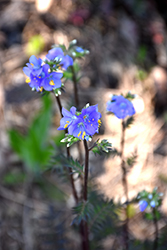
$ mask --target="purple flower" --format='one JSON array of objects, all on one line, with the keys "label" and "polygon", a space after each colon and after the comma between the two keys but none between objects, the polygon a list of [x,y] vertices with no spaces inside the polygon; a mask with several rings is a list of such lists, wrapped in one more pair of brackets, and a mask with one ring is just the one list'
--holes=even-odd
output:
[{"label": "purple flower", "polygon": [[135,114],[135,110],[132,103],[127,99],[125,98],[121,95],[119,96],[113,96],[111,102],[110,100],[107,104],[107,111],[114,113],[116,117],[120,119],[124,119],[127,116],[131,116]]},{"label": "purple flower", "polygon": [[76,49],[75,47],[76,52],[81,53],[85,52],[84,51],[82,48],[77,46]]},{"label": "purple flower", "polygon": [[42,70],[42,66],[41,66],[43,61],[41,61],[43,60],[39,58],[38,60],[35,56],[36,55],[32,55],[29,60],[29,63],[25,64],[28,66],[23,68],[23,72],[28,76],[30,76],[30,74],[32,74],[38,76],[41,74]]},{"label": "purple flower", "polygon": [[75,137],[80,138],[78,139],[84,140],[88,135],[83,119],[82,119],[78,117],[71,125],[72,126],[69,126],[68,130],[69,134],[74,136]]},{"label": "purple flower", "polygon": [[148,205],[147,201],[143,200],[140,200],[139,203],[139,207],[141,212],[143,212],[146,208]]},{"label": "purple flower", "polygon": [[93,135],[97,132],[98,132],[98,129],[101,124],[101,119],[100,121],[101,115],[98,111],[98,105],[93,105],[95,106],[90,106],[86,108],[82,109],[81,115],[80,116],[84,121],[85,126],[87,131],[88,131],[88,134]]},{"label": "purple flower", "polygon": [[77,116],[75,115],[76,113],[76,109],[75,107],[71,107],[70,111],[69,111],[64,108],[62,108],[62,113],[64,117],[60,120],[60,128],[59,126],[58,130],[63,130],[69,127],[75,120],[76,118],[77,120]]},{"label": "purple flower", "polygon": [[156,205],[154,200],[153,199],[150,203],[150,206],[154,208]]},{"label": "purple flower", "polygon": [[44,76],[44,77],[41,84],[43,88],[47,91],[52,91],[53,89],[60,88],[61,86],[61,81],[60,79],[62,78],[63,74],[59,72],[52,72],[50,73],[48,72],[49,68],[49,64],[48,66],[47,64],[43,66],[43,72],[42,72]]},{"label": "purple flower", "polygon": [[60,63],[60,64],[64,70],[67,70],[68,67],[73,65],[73,59],[68,55],[67,55],[63,57],[61,62]]},{"label": "purple flower", "polygon": [[47,59],[50,60],[55,60],[55,58],[58,60],[62,60],[63,56],[64,58],[64,53],[62,49],[60,48],[54,48],[50,50],[49,50],[47,55],[46,56]]},{"label": "purple flower", "polygon": [[66,110],[63,108],[62,112],[64,117],[62,118],[60,122],[60,126],[58,129],[58,130],[62,130],[68,128],[68,132],[69,134],[82,140],[86,139],[87,141],[89,138],[89,136],[93,136],[96,133],[98,133],[98,129],[100,124],[101,124],[100,117],[101,119],[101,115],[98,111],[98,105],[93,105],[95,106],[90,106],[82,109],[81,113],[78,115],[76,115],[76,108],[74,107],[73,106],[70,110],[70,112]]},{"label": "purple flower", "polygon": [[49,49],[48,55],[47,53],[46,57],[48,60],[52,60],[55,61],[53,60],[59,61],[59,63],[65,71],[69,66],[72,66],[73,64],[73,59],[68,55],[65,56],[63,50],[60,48],[54,48],[50,50]]}]

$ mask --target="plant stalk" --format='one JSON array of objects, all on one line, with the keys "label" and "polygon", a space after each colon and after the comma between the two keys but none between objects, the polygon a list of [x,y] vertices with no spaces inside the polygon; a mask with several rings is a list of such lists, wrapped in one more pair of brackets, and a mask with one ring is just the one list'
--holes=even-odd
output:
[{"label": "plant stalk", "polygon": [[128,217],[128,204],[129,200],[128,195],[128,188],[126,172],[126,168],[124,158],[124,153],[125,137],[125,124],[123,119],[122,121],[122,128],[121,145],[121,156],[120,154],[121,160],[122,177],[122,182],[126,199],[126,201],[127,205],[125,209],[126,215],[126,219],[123,227],[124,239],[124,248],[127,250],[129,249],[129,242],[128,225],[129,220]]},{"label": "plant stalk", "polygon": [[74,95],[75,103],[77,110],[79,107],[79,102],[78,95],[77,80],[74,67],[72,64],[71,68],[72,72],[72,78],[74,86]]},{"label": "plant stalk", "polygon": [[[77,80],[75,70],[73,64],[71,67],[72,73],[72,77],[74,88],[74,94],[75,106],[78,110],[79,108],[79,100],[78,95]],[[79,161],[81,164],[83,160],[82,155],[81,143],[79,140],[78,145],[78,151],[79,157]]]},{"label": "plant stalk", "polygon": [[[85,168],[84,179],[83,196],[83,201],[86,202],[87,202],[87,187],[88,179],[89,163],[89,152],[87,142],[86,140],[82,141],[84,142],[85,154]],[[83,221],[82,219],[81,226],[82,228],[83,226],[83,230],[82,245],[82,250],[89,250],[89,239],[88,226],[87,221]]]},{"label": "plant stalk", "polygon": [[[73,196],[75,200],[75,201],[77,205],[79,200],[78,197],[77,192],[75,186],[72,172],[72,168],[68,168],[70,179],[72,190]],[[61,102],[59,96],[55,96],[56,98],[57,103],[59,108],[59,111],[61,115],[62,118],[63,116],[62,111],[62,107]],[[67,146],[66,148],[67,154],[68,159],[70,156],[70,150]]]},{"label": "plant stalk", "polygon": [[152,208],[153,216],[153,221],[155,229],[155,237],[153,246],[153,250],[157,250],[158,248],[158,224],[156,216],[156,209],[154,208]]}]

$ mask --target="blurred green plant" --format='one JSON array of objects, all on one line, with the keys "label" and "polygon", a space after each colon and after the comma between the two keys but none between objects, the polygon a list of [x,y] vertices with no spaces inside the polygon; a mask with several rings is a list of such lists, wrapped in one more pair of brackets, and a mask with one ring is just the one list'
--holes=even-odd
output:
[{"label": "blurred green plant", "polygon": [[46,95],[42,97],[43,103],[43,107],[40,112],[34,120],[30,126],[26,135],[21,135],[18,131],[14,130],[10,130],[9,133],[9,137],[11,146],[13,150],[17,152],[19,156],[24,162],[26,166],[30,171],[37,172],[41,170],[44,170],[49,161],[52,152],[51,147],[48,142],[48,137],[51,120],[52,108],[51,110],[52,104],[51,100],[48,95]]},{"label": "blurred green plant", "polygon": [[43,51],[45,44],[43,37],[39,34],[40,35],[35,35],[30,38],[27,45],[26,50],[26,54],[29,56],[33,54],[33,55],[37,55],[41,52]]}]

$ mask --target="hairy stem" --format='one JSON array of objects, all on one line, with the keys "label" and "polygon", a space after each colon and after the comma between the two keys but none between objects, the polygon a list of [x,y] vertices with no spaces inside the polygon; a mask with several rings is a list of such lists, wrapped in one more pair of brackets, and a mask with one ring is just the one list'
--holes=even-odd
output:
[{"label": "hairy stem", "polygon": [[124,235],[124,248],[127,250],[129,249],[129,245],[128,240],[129,242],[128,225],[128,200],[129,202],[128,195],[128,187],[127,180],[125,163],[124,158],[124,152],[125,136],[125,124],[123,119],[122,121],[122,128],[121,145],[121,155],[120,153],[121,158],[121,162],[122,176],[122,182],[123,186],[126,199],[127,206],[126,209],[126,219],[123,227]]},{"label": "hairy stem", "polygon": [[87,201],[87,189],[88,175],[89,160],[89,153],[88,146],[86,140],[82,141],[84,142],[85,154],[85,167],[84,180],[84,184],[83,197],[84,201]]},{"label": "hairy stem", "polygon": [[153,246],[153,250],[157,250],[158,248],[158,224],[156,216],[156,209],[154,208],[152,208],[153,216],[153,221],[155,229],[155,237]]},{"label": "hairy stem", "polygon": [[[75,71],[73,64],[71,67],[72,73],[72,77],[74,88],[74,95],[75,105],[78,110],[79,108],[79,103],[78,92],[77,83],[77,79]],[[79,157],[79,161],[81,164],[83,160],[82,158],[82,154],[81,143],[79,140],[78,145],[78,151]]]},{"label": "hairy stem", "polygon": [[[70,179],[72,190],[73,196],[75,200],[75,201],[77,205],[79,200],[78,197],[77,192],[75,186],[72,172],[72,168],[68,168]],[[56,99],[59,109],[61,115],[63,118],[62,111],[62,107],[61,102],[59,96],[55,96],[56,98]],[[70,150],[67,146],[66,148],[67,154],[68,159],[70,156]]]},{"label": "hairy stem", "polygon": [[78,95],[77,80],[74,67],[72,64],[71,68],[72,72],[72,78],[74,86],[74,93],[75,103],[77,110],[79,107],[79,102]]},{"label": "hairy stem", "polygon": [[[87,202],[87,187],[88,179],[89,163],[89,153],[88,146],[86,140],[82,141],[84,142],[85,154],[85,168],[84,179],[83,196],[83,201],[86,202]],[[86,221],[82,221],[81,223],[81,227],[83,227],[83,231],[82,244],[82,250],[89,250],[89,240],[88,225]]]}]

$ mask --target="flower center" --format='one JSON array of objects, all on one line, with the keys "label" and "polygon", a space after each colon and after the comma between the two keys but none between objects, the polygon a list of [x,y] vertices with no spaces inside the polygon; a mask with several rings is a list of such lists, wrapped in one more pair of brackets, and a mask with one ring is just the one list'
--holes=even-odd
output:
[{"label": "flower center", "polygon": [[26,79],[26,83],[29,83],[31,81],[29,77]]},{"label": "flower center", "polygon": [[52,86],[56,85],[55,84],[53,80],[50,80],[49,84]]},{"label": "flower center", "polygon": [[126,108],[126,103],[122,102],[120,105],[120,108]]}]

